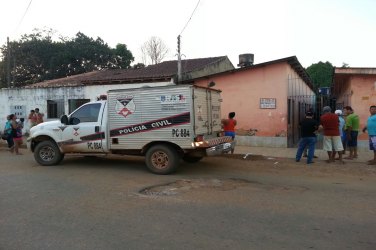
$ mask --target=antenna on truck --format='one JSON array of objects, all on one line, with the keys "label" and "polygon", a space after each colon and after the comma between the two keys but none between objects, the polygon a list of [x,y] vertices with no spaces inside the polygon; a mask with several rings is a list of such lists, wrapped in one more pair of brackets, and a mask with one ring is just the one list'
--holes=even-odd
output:
[{"label": "antenna on truck", "polygon": [[180,37],[182,36],[178,35],[177,40],[177,49],[178,55],[177,53],[178,58],[178,62],[177,69],[178,67],[177,78],[178,76],[177,82],[180,83],[181,79],[181,55],[180,51],[181,53],[180,46]]}]

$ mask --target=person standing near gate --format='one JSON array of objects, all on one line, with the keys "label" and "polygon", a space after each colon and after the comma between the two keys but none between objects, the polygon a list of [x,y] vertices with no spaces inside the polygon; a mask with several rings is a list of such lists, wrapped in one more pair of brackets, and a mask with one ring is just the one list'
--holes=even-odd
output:
[{"label": "person standing near gate", "polygon": [[368,131],[369,139],[369,146],[370,150],[373,150],[374,156],[372,160],[369,160],[367,164],[370,165],[376,165],[376,107],[375,105],[371,105],[373,106],[370,106],[370,116],[367,120],[367,124],[366,125],[363,129],[362,131],[364,132]]},{"label": "person standing near gate", "polygon": [[299,142],[299,143],[296,155],[296,162],[300,162],[303,152],[306,147],[308,147],[307,164],[311,164],[314,163],[313,160],[315,148],[316,140],[316,133],[320,124],[317,121],[313,119],[313,112],[307,110],[305,118],[300,122],[301,138]]},{"label": "person standing near gate", "polygon": [[347,115],[346,120],[346,124],[345,126],[347,138],[347,144],[349,148],[349,156],[345,158],[351,160],[358,157],[357,152],[357,141],[360,121],[359,120],[359,115],[355,114],[351,106],[346,106],[344,109]]},{"label": "person standing near gate", "polygon": [[[342,143],[343,148],[345,148],[345,146],[346,140],[344,139],[346,136],[346,134],[344,130],[345,126],[345,120],[342,116],[342,110],[336,110],[335,113],[338,116],[339,120],[339,130]],[[333,151],[334,157],[335,157],[336,153],[336,151]],[[340,158],[338,158],[334,158],[337,160]],[[344,151],[343,152],[344,154]]]},{"label": "person standing near gate", "polygon": [[339,156],[339,161],[343,164],[344,162],[342,156],[343,147],[340,135],[339,128],[339,119],[337,115],[331,112],[331,108],[328,106],[323,107],[323,114],[320,118],[320,125],[322,126],[324,138],[323,136],[323,150],[327,152],[329,158],[326,162],[330,163],[335,161],[335,155],[333,151],[337,152]]}]

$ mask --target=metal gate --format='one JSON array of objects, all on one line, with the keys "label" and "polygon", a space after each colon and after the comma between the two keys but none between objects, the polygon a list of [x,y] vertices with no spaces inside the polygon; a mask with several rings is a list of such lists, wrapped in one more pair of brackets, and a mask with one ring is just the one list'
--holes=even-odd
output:
[{"label": "metal gate", "polygon": [[306,111],[311,110],[315,115],[316,120],[319,116],[318,110],[322,110],[317,107],[318,102],[316,94],[306,84],[301,78],[297,77],[293,77],[289,75],[288,80],[288,89],[287,106],[288,110],[287,147],[296,147],[297,144],[300,138],[300,134],[299,123],[305,116]]}]

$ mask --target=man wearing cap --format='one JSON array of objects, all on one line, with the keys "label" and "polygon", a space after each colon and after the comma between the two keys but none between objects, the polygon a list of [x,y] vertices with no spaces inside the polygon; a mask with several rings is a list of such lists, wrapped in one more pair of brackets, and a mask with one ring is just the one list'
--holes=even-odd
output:
[{"label": "man wearing cap", "polygon": [[315,150],[316,136],[315,132],[317,131],[319,125],[317,121],[313,119],[313,112],[307,110],[305,118],[300,122],[301,138],[299,142],[298,149],[296,155],[296,161],[299,162],[302,156],[304,150],[308,145],[308,151],[307,164],[309,164],[313,163],[314,152]]},{"label": "man wearing cap", "polygon": [[[343,118],[343,114],[342,110],[336,110],[335,113],[338,116],[339,120],[339,130],[342,143],[344,150],[345,148],[346,138],[346,134],[344,128],[345,130],[345,119]],[[336,154],[335,151],[333,151],[334,155]],[[345,152],[344,151],[343,149],[343,155]]]},{"label": "man wearing cap", "polygon": [[343,164],[344,162],[342,156],[343,147],[340,135],[339,127],[340,123],[337,114],[331,113],[331,109],[328,105],[323,108],[323,114],[320,118],[320,125],[322,126],[324,138],[323,136],[323,150],[327,151],[329,159],[326,162],[330,163],[335,161],[335,154],[333,151],[337,152],[339,156],[339,161]]}]

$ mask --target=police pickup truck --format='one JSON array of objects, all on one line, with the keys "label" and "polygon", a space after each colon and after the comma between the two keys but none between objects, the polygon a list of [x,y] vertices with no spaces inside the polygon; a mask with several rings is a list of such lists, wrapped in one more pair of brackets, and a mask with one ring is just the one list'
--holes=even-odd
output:
[{"label": "police pickup truck", "polygon": [[221,98],[219,90],[189,85],[170,86],[112,90],[108,91],[106,100],[102,100],[86,103],[81,106],[69,115],[63,115],[60,120],[45,122],[30,129],[30,135],[27,141],[28,148],[34,153],[35,160],[41,165],[58,165],[63,159],[65,154],[100,155],[107,154],[130,155],[141,155],[145,156],[146,165],[151,172],[158,174],[168,174],[174,172],[177,168],[181,159],[187,162],[197,162],[205,156],[218,155],[230,151],[235,145],[231,137],[221,135]]}]

